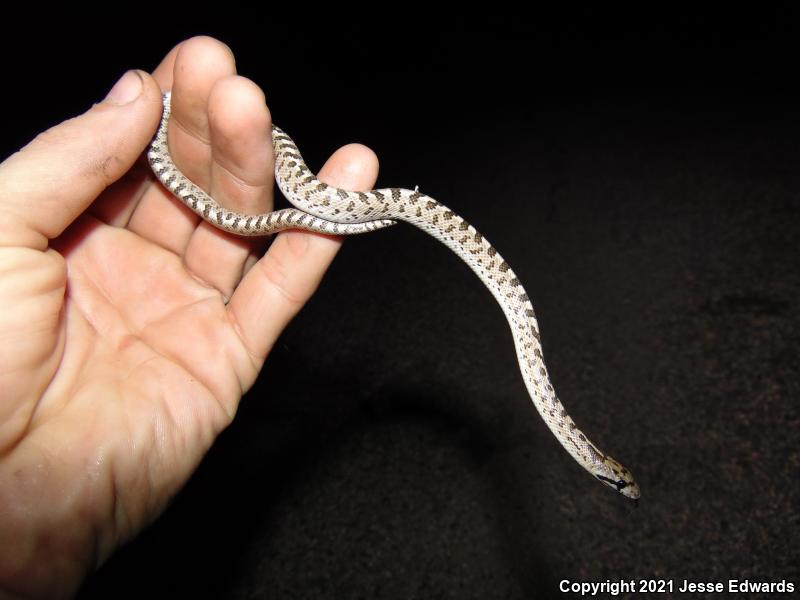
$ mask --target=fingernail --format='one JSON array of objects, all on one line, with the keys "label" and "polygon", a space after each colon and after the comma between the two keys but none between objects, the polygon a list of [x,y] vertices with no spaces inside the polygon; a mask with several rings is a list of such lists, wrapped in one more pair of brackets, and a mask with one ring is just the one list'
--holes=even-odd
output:
[{"label": "fingernail", "polygon": [[105,100],[114,104],[121,105],[128,104],[137,98],[140,94],[142,90],[142,81],[141,77],[134,69],[125,73],[117,82],[108,94]]}]

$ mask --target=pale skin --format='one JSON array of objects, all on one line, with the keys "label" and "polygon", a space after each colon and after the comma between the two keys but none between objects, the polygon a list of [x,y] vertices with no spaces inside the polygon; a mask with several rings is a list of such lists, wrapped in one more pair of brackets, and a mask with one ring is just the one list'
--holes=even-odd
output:
[{"label": "pale skin", "polygon": [[[280,233],[264,254],[265,242],[228,235],[201,221],[162,188],[138,159],[147,146],[160,119],[162,90],[173,89],[169,148],[179,168],[226,207],[251,214],[270,210],[273,203],[273,158],[270,137],[271,118],[261,89],[236,73],[232,52],[211,38],[192,38],[173,49],[153,73],[128,72],[107,98],[82,115],[48,130],[0,165],[0,384],[0,597],[70,597],[83,579],[118,547],[154,519],[188,478],[219,433],[232,421],[243,394],[252,386],[277,336],[313,293],[342,242],[337,238],[296,231]],[[379,167],[375,155],[362,145],[348,145],[335,152],[319,172],[320,180],[343,189],[366,190],[373,188]]]}]

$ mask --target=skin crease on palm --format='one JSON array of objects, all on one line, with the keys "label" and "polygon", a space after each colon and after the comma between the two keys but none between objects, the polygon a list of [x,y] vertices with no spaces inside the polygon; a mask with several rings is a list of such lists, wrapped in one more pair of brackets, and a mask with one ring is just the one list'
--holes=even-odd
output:
[{"label": "skin crease on palm", "polygon": [[[85,575],[155,518],[189,477],[218,434],[232,421],[243,393],[252,386],[276,337],[312,294],[340,245],[340,239],[306,232],[281,232],[264,254],[265,240],[242,240],[203,223],[160,186],[139,160],[161,118],[161,90],[173,89],[173,125],[169,139],[171,153],[184,173],[231,209],[255,214],[272,207],[273,175],[270,116],[261,89],[236,73],[233,55],[224,44],[209,38],[192,38],[173,49],[153,73],[128,72],[110,96],[85,113],[42,134],[0,166],[0,374],[0,597],[70,597]],[[332,185],[357,190],[371,190],[377,176],[377,158],[368,148],[352,144],[337,151],[320,171],[319,178]]]}]

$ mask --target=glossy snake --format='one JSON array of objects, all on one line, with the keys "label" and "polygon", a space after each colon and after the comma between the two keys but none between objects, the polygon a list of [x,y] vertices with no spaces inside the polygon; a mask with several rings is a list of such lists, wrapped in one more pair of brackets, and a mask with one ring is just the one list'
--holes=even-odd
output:
[{"label": "glossy snake", "polygon": [[167,135],[170,112],[170,92],[164,94],[164,108],[161,124],[148,153],[149,162],[158,178],[167,189],[206,221],[226,231],[245,236],[261,236],[287,229],[299,229],[343,235],[369,232],[405,221],[423,230],[441,242],[467,263],[493,295],[502,309],[511,328],[520,370],[532,402],[551,431],[572,457],[596,478],[629,498],[637,499],[641,493],[631,473],[618,462],[598,449],[577,427],[558,398],[549,379],[543,358],[538,325],[530,299],[513,271],[491,244],[467,222],[445,206],[420,191],[396,188],[357,192],[338,189],[319,181],[306,165],[293,141],[280,129],[273,126],[272,135],[276,162],[275,175],[279,188],[294,208],[256,215],[246,215],[226,210],[180,172],[173,163],[168,150]]}]

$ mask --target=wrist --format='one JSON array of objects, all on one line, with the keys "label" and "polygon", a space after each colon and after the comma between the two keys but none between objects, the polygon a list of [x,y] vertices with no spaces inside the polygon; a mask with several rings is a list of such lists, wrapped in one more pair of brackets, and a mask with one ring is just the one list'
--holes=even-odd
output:
[{"label": "wrist", "polygon": [[86,527],[87,518],[85,501],[81,492],[62,480],[62,485],[55,485],[46,472],[49,468],[41,464],[25,466],[25,461],[19,460],[13,453],[0,464],[0,598],[54,598],[69,597],[75,593],[85,575],[98,564],[96,545],[92,540],[96,537],[95,528]]}]

